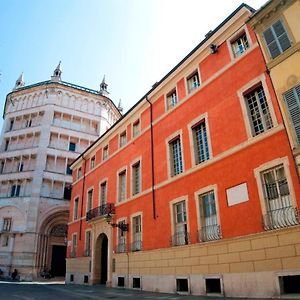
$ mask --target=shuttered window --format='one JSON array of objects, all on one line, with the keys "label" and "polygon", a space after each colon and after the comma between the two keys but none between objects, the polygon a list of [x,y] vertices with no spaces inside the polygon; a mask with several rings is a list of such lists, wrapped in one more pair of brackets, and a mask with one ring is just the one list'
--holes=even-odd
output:
[{"label": "shuttered window", "polygon": [[292,89],[291,89],[285,93],[284,92],[284,97],[289,113],[291,120],[293,124],[298,143],[300,144],[300,85],[299,85]]},{"label": "shuttered window", "polygon": [[291,42],[285,29],[281,20],[279,20],[276,22],[263,33],[264,38],[266,42],[271,58],[275,58],[286,50],[291,47]]}]

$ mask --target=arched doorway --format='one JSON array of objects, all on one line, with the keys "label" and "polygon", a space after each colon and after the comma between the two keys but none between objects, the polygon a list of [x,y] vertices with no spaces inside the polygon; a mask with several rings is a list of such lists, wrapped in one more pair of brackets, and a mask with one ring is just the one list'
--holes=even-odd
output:
[{"label": "arched doorway", "polygon": [[108,262],[108,239],[106,235],[106,234],[103,233],[98,236],[96,243],[95,254],[95,278],[98,283],[102,284],[106,284],[107,280]]}]

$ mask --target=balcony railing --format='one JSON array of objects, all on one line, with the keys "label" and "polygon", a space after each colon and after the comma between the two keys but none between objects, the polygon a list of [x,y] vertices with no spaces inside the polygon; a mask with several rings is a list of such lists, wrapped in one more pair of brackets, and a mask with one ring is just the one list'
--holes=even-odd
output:
[{"label": "balcony railing", "polygon": [[89,221],[95,218],[102,217],[108,215],[116,214],[115,213],[115,207],[114,203],[107,203],[90,210],[86,213],[86,221]]},{"label": "balcony railing", "polygon": [[71,251],[71,256],[72,258],[76,257],[76,250],[74,247]]},{"label": "balcony railing", "polygon": [[87,257],[91,256],[91,249],[85,249],[84,252],[84,256]]},{"label": "balcony railing", "polygon": [[124,243],[119,243],[118,245],[117,243],[116,249],[116,253],[125,253],[126,251],[126,244]]},{"label": "balcony railing", "polygon": [[220,225],[216,224],[211,224],[213,225],[202,226],[201,229],[198,230],[198,240],[199,242],[203,242],[208,241],[221,239],[221,236]]},{"label": "balcony railing", "polygon": [[296,208],[292,206],[286,206],[288,207],[276,208],[278,209],[269,210],[263,217],[263,221],[264,229],[267,230],[272,230],[281,228],[288,227],[300,224],[300,222],[298,212]]},{"label": "balcony railing", "polygon": [[190,236],[188,232],[186,231],[181,231],[183,232],[178,232],[171,236],[171,245],[173,246],[177,246],[186,245],[190,243]]},{"label": "balcony railing", "polygon": [[131,251],[141,251],[142,249],[142,242],[141,240],[137,240],[132,243],[131,244]]}]

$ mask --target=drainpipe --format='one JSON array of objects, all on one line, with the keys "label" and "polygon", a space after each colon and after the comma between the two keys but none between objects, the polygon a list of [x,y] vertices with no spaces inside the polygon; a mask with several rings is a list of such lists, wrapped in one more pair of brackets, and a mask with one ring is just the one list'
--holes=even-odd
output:
[{"label": "drainpipe", "polygon": [[150,127],[151,145],[151,157],[152,181],[151,183],[152,187],[152,197],[153,215],[153,219],[156,219],[156,207],[155,194],[155,190],[154,188],[155,184],[154,165],[154,149],[153,130],[153,114],[152,103],[149,101],[147,95],[146,97],[146,101],[149,103],[150,107]]},{"label": "drainpipe", "polygon": [[82,230],[82,221],[83,207],[84,197],[85,185],[86,169],[86,160],[82,155],[82,158],[84,161],[83,179],[82,187],[81,202],[80,221],[79,236],[79,240],[81,240]]},{"label": "drainpipe", "polygon": [[[279,104],[280,102],[277,96],[276,90],[274,86],[274,84],[272,78],[270,74],[270,70],[266,67],[266,72],[269,77],[272,87],[275,93],[275,97],[277,101],[279,106],[279,110],[282,120],[283,124],[290,148],[292,156],[294,163],[294,167],[295,167],[298,180],[300,183],[300,175],[297,167],[297,163],[293,152],[292,149],[292,145],[288,134],[287,129],[286,123],[281,110],[280,104]],[[260,50],[262,54],[265,65],[267,66],[267,63],[265,58],[262,52],[262,47],[258,38],[257,37],[257,42],[259,46]]]}]

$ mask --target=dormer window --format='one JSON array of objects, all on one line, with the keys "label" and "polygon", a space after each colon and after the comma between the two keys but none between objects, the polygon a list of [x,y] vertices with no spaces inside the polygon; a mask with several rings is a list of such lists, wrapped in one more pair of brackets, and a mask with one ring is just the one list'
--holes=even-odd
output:
[{"label": "dormer window", "polygon": [[193,73],[188,77],[187,78],[187,83],[188,91],[189,93],[196,89],[200,86],[200,83],[198,71],[196,71]]}]

